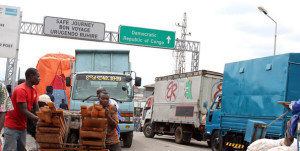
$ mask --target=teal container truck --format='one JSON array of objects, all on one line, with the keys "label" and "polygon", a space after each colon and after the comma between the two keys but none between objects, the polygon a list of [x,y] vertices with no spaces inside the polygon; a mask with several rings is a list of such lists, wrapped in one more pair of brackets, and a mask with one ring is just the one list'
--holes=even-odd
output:
[{"label": "teal container truck", "polygon": [[[131,71],[131,66],[129,60],[129,50],[76,50],[75,53],[76,58],[72,80],[72,87],[70,101],[70,111],[80,111],[80,105],[89,105],[97,102],[96,89],[101,86],[105,88],[108,92],[110,94],[110,98],[114,99],[118,103],[120,111],[122,118],[119,124],[121,135],[120,137],[123,142],[124,147],[131,147],[133,135],[134,126],[133,122],[134,102],[133,100],[134,96],[134,86],[141,86],[141,78],[137,77],[135,72]],[[78,136],[77,131],[79,125],[73,123],[76,121],[80,121],[74,117],[72,120],[73,124],[71,124],[70,130],[73,135],[71,138],[75,138]],[[67,78],[67,86],[69,82],[69,86],[71,80]],[[133,85],[133,79],[135,82]]]},{"label": "teal container truck", "polygon": [[[291,53],[289,54],[285,54],[249,60],[225,64],[222,91],[222,97],[221,101],[217,98],[209,108],[208,106],[208,113],[206,121],[206,127],[207,137],[210,142],[213,151],[222,150],[232,150],[237,149],[246,150],[247,146],[253,141],[249,136],[253,136],[249,133],[254,123],[260,123],[269,124],[274,121],[275,123],[266,129],[266,137],[276,139],[283,138],[285,134],[286,124],[292,115],[291,112],[276,122],[275,120],[286,112],[289,111],[277,102],[279,101],[290,102],[294,100],[298,100],[300,97],[299,84],[300,86],[300,54],[296,53]],[[217,108],[217,104],[221,104],[221,109]]]}]

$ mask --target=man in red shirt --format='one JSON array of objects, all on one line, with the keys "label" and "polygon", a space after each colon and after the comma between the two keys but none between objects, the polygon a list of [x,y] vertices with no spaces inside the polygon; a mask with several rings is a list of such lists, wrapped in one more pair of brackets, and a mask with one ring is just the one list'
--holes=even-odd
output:
[{"label": "man in red shirt", "polygon": [[39,120],[37,116],[30,112],[33,106],[36,112],[41,110],[39,108],[37,96],[37,92],[33,85],[38,85],[40,80],[40,75],[37,69],[33,68],[28,68],[25,73],[26,81],[15,88],[11,99],[14,109],[14,110],[7,112],[5,119],[4,128],[4,137],[5,141],[3,151],[26,151],[26,134],[27,122],[27,118],[34,121],[38,121]]}]

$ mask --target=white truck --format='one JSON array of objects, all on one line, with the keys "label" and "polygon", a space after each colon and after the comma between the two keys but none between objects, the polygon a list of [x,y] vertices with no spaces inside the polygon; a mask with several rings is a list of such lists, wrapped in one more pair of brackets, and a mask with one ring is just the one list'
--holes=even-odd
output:
[{"label": "white truck", "polygon": [[222,82],[223,74],[205,70],[198,71],[190,72],[180,74],[168,75],[170,76],[157,77],[155,80],[154,99],[151,108],[151,121],[147,122],[143,127],[145,137],[151,138],[155,136],[155,134],[170,135],[175,135],[175,142],[178,143],[188,144],[192,138],[201,141],[206,141],[205,127],[207,110],[204,106],[204,102],[208,102],[207,106],[210,106],[215,98],[222,93]]},{"label": "white truck", "polygon": [[145,124],[150,123],[151,121],[152,110],[151,108],[153,100],[153,95],[149,97],[148,97],[146,102],[143,108],[142,112],[141,123],[140,122],[141,129],[139,130],[143,131]]}]

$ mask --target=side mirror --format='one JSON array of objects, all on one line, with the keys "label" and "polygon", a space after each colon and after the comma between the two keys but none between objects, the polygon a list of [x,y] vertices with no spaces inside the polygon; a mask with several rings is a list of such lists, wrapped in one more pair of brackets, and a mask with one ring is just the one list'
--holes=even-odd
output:
[{"label": "side mirror", "polygon": [[66,77],[66,86],[69,87],[71,86],[71,77]]},{"label": "side mirror", "polygon": [[126,82],[130,82],[132,79],[132,77],[130,76],[126,76],[125,79]]},{"label": "side mirror", "polygon": [[142,81],[141,77],[136,77],[135,80],[135,86],[141,86],[141,79]]},{"label": "side mirror", "polygon": [[208,101],[205,101],[203,105],[203,107],[207,109],[208,103]]}]

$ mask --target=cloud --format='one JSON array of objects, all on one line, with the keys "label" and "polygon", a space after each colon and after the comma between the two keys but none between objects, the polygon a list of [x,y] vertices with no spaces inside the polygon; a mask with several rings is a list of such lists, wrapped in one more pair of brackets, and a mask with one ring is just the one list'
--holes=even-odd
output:
[{"label": "cloud", "polygon": [[273,45],[267,44],[253,44],[249,46],[247,46],[250,50],[251,48],[251,53],[253,56],[260,57],[269,56],[273,55],[273,49],[274,51]]},{"label": "cloud", "polygon": [[227,5],[227,6],[220,10],[219,13],[225,15],[231,15],[229,16],[235,15],[239,15],[251,13],[253,12],[253,8],[257,9],[256,8],[255,6],[248,3],[243,3],[239,1],[234,1],[228,4]]},{"label": "cloud", "polygon": [[298,43],[300,40],[300,35],[299,34],[295,34],[291,33],[291,34],[285,36],[286,39],[291,41],[296,42]]},{"label": "cloud", "polygon": [[[249,22],[240,22],[236,24],[237,29],[242,32],[248,34],[252,34],[258,36],[260,36],[266,38],[271,37],[269,36],[274,35],[275,31],[275,25],[266,25],[256,24]],[[277,28],[277,35],[285,35],[292,34],[292,30],[291,29],[284,26],[281,26]]]},{"label": "cloud", "polygon": [[241,23],[237,23],[236,26],[238,30],[246,34],[251,34],[263,37],[270,37],[271,34],[274,34],[274,28],[269,27],[271,26],[265,25],[255,25],[251,23],[247,22],[239,22]]}]

